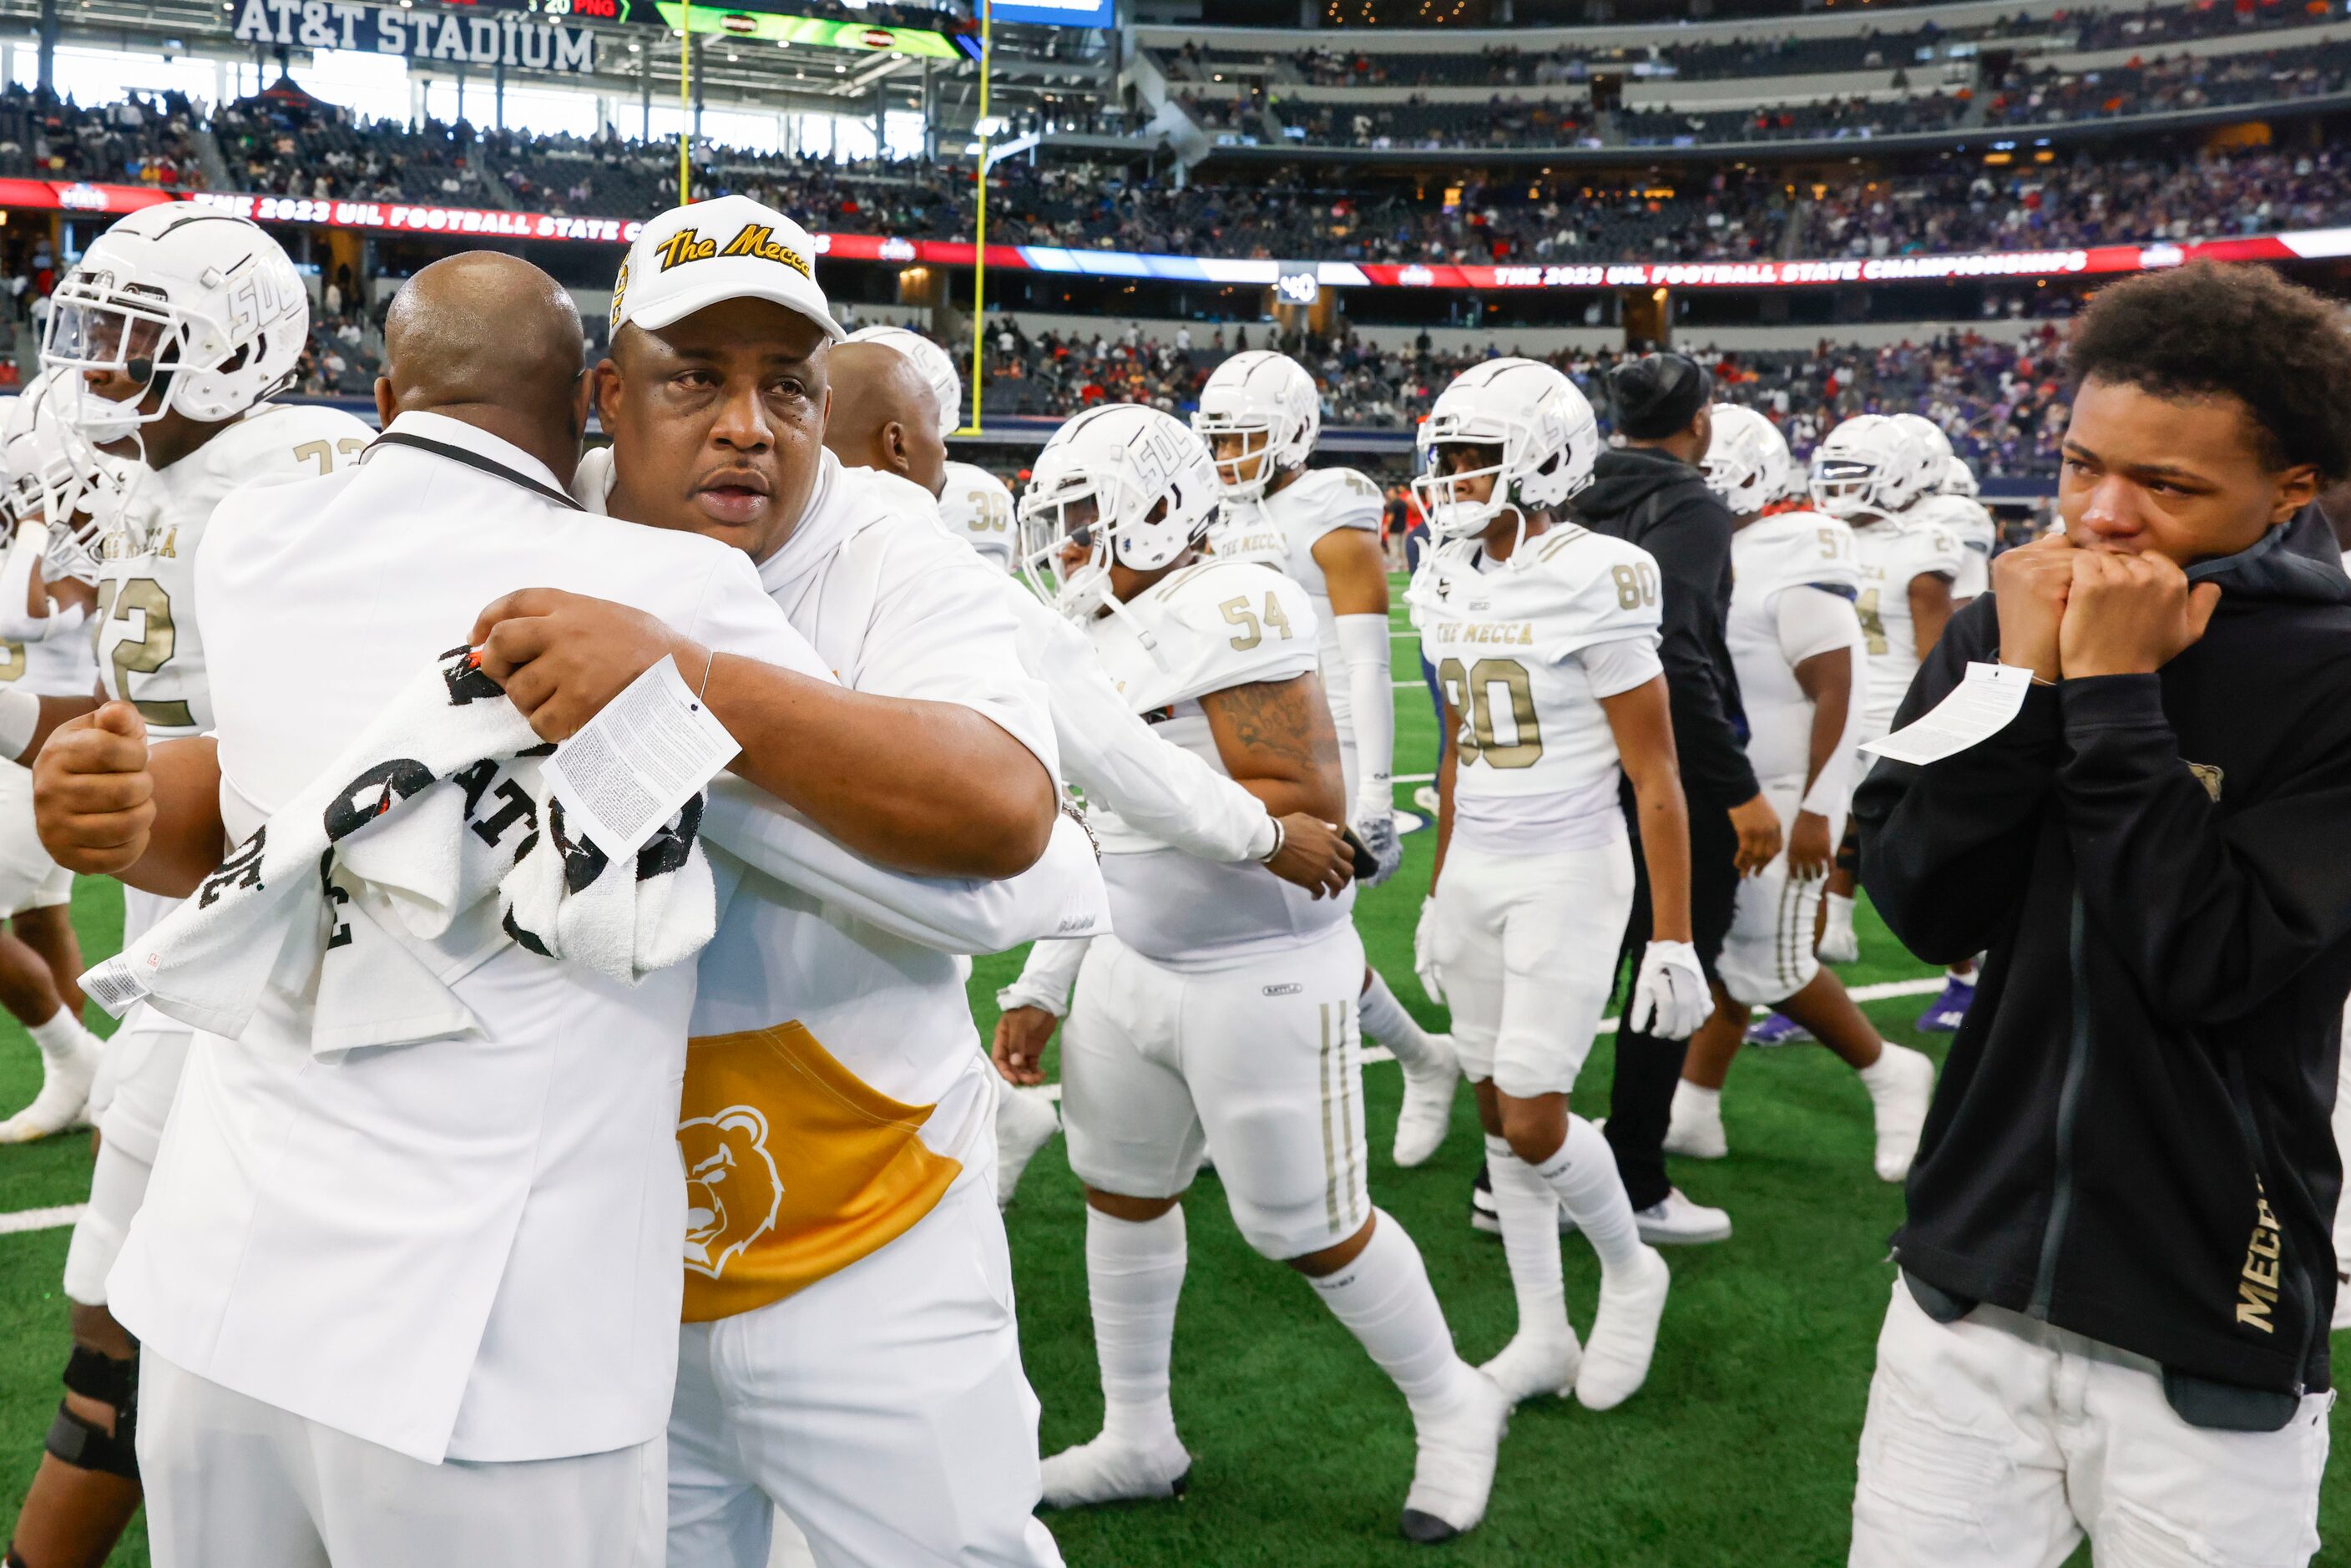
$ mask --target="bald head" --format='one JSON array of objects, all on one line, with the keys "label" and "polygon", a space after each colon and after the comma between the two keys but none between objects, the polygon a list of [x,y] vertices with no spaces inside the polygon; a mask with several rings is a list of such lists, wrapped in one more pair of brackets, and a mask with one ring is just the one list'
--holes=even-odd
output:
[{"label": "bald head", "polygon": [[936,496],[944,488],[946,449],[938,433],[939,413],[935,393],[909,358],[881,342],[835,344],[829,358],[832,402],[825,427],[825,444],[845,465],[872,468],[904,476]]},{"label": "bald head", "polygon": [[547,464],[561,482],[570,482],[586,419],[585,345],[577,308],[568,293],[548,273],[518,258],[492,251],[472,251],[436,261],[414,274],[394,298],[385,321],[386,367],[377,387],[379,410],[386,423],[401,412],[429,412],[465,421],[515,444]]}]

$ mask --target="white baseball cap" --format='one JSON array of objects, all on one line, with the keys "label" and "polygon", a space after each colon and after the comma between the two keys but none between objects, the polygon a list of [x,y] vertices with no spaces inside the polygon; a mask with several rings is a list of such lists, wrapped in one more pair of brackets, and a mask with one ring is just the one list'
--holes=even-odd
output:
[{"label": "white baseball cap", "polygon": [[805,229],[786,215],[746,195],[731,194],[668,210],[646,224],[631,246],[615,283],[609,316],[611,331],[629,322],[656,331],[711,305],[737,298],[765,298],[810,319],[837,342],[847,335],[832,316],[812,270],[816,249]]}]

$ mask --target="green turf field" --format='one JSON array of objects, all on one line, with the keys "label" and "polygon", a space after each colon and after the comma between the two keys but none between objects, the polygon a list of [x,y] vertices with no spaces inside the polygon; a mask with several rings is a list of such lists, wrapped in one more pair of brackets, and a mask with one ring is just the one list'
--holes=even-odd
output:
[{"label": "green turf field", "polygon": [[[1602,1416],[1554,1399],[1523,1406],[1512,1421],[1487,1523],[1434,1560],[1528,1568],[1573,1563],[1623,1568],[1781,1568],[1843,1563],[1854,1463],[1876,1328],[1893,1277],[1885,1251],[1901,1198],[1871,1173],[1869,1102],[1851,1073],[1815,1046],[1746,1055],[1725,1097],[1732,1157],[1717,1165],[1681,1161],[1676,1177],[1698,1199],[1729,1207],[1738,1230],[1727,1244],[1671,1252],[1676,1283],[1649,1383],[1632,1402]],[[1196,1464],[1186,1500],[1048,1516],[1072,1568],[1350,1568],[1433,1560],[1394,1530],[1413,1460],[1403,1401],[1297,1277],[1249,1252],[1233,1228],[1213,1175],[1204,1175],[1187,1211],[1193,1257],[1177,1331],[1174,1406]],[[1094,1435],[1101,1414],[1084,1284],[1081,1201],[1056,1142],[1033,1165],[1008,1219],[1029,1370],[1043,1408],[1041,1439],[1048,1453]],[[1465,1355],[1479,1361],[1499,1350],[1513,1328],[1511,1295],[1499,1242],[1467,1228],[1468,1188],[1480,1146],[1466,1094],[1450,1141],[1426,1167],[1400,1173],[1386,1159],[1400,1079],[1391,1064],[1366,1070],[1374,1198],[1417,1239]],[[68,1343],[58,1283],[66,1230],[0,1233],[0,1483],[19,1499],[36,1466]],[[1426,1022],[1443,1025],[1411,974],[1411,933],[1430,866],[1431,835],[1414,832],[1395,881],[1362,897],[1357,918],[1372,959]],[[90,1163],[84,1137],[0,1151],[0,1214],[81,1201]],[[37,1086],[37,1058],[21,1029],[0,1018],[0,1107],[21,1105]],[[1398,691],[1400,774],[1433,767],[1435,724],[1417,687]],[[110,887],[84,883],[75,906],[89,957],[111,953],[120,937],[120,903]],[[1871,918],[1851,985],[1924,975]],[[2351,1490],[2329,1479],[2320,1563],[2351,1563]],[[1598,1281],[1587,1248],[1566,1243],[1571,1315],[1588,1327]],[[1908,1028],[1924,1002],[1907,996],[1867,1007],[1889,1038],[1942,1051]],[[1012,956],[980,961],[971,992],[983,1032],[993,1024],[993,993],[1019,967]],[[1613,1056],[1604,1040],[1583,1077],[1578,1109],[1603,1115]],[[136,1528],[112,1563],[144,1567],[144,1536]],[[1409,639],[1397,643],[1397,677],[1416,676]]]}]

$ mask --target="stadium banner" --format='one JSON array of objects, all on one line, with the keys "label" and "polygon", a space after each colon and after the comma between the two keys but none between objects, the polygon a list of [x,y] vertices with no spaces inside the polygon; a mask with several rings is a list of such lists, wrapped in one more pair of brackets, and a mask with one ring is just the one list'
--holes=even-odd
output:
[{"label": "stadium banner", "polygon": [[233,33],[238,41],[266,45],[374,52],[427,61],[581,73],[595,70],[595,36],[590,29],[538,21],[514,13],[463,14],[361,5],[353,0],[241,0]]},{"label": "stadium banner", "polygon": [[[989,245],[988,267],[1089,277],[1280,287],[1292,300],[1303,298],[1309,282],[1320,288],[1750,288],[2119,275],[2174,267],[2194,259],[2281,262],[2351,256],[2351,227],[2187,242],[2106,246],[2067,250],[1746,262],[1493,266],[1284,261],[1267,258],[1189,257],[1030,246]],[[260,222],[415,234],[624,245],[635,239],[643,221],[477,209],[400,201],[287,197],[57,181],[0,179],[0,207],[99,214],[126,213],[160,201],[185,198]],[[820,254],[834,259],[965,267],[977,259],[973,243],[869,235],[812,235]]]},{"label": "stadium banner", "polygon": [[[698,34],[723,34],[757,41],[804,45],[870,52],[888,52],[920,57],[956,59],[962,57],[948,36],[939,31],[776,15],[756,10],[697,5],[691,7],[692,30]],[[687,6],[663,0],[654,6],[662,20],[674,31],[681,30],[687,18]]]}]

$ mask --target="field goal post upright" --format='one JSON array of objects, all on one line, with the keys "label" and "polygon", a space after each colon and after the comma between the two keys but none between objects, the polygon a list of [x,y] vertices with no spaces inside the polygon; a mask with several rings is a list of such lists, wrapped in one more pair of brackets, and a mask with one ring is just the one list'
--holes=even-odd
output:
[{"label": "field goal post upright", "polygon": [[693,129],[692,95],[692,68],[693,45],[692,0],[683,0],[681,21],[681,120],[678,141],[677,204],[682,206],[691,202],[690,184],[690,146]]},{"label": "field goal post upright", "polygon": [[992,63],[992,0],[981,0],[982,25],[978,100],[975,254],[969,421],[967,426],[956,434],[977,435],[981,428],[985,289],[987,268],[987,214],[990,130],[989,86]]}]

